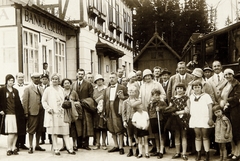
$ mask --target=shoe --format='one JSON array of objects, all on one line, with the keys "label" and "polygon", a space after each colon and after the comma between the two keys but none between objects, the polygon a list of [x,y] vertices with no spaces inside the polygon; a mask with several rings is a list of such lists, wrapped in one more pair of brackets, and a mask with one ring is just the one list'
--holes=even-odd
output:
[{"label": "shoe", "polygon": [[184,160],[188,160],[188,157],[186,155],[182,155],[182,159]]},{"label": "shoe", "polygon": [[136,157],[138,158],[142,158],[142,154],[140,154]]},{"label": "shoe", "polygon": [[39,145],[41,145],[45,144],[45,141],[44,140],[40,142]]},{"label": "shoe", "polygon": [[205,160],[203,161],[209,161],[209,156],[210,158],[209,152],[206,152],[205,156]]},{"label": "shoe", "polygon": [[10,150],[7,151],[7,156],[9,156],[13,154],[14,153]]},{"label": "shoe", "polygon": [[29,154],[32,154],[33,152],[33,148],[31,146],[28,151]]},{"label": "shoe", "polygon": [[149,155],[151,156],[159,156],[159,152],[155,152],[151,154]]},{"label": "shoe", "polygon": [[122,148],[120,149],[119,150],[119,154],[122,155],[124,154],[124,149]]},{"label": "shoe", "polygon": [[159,159],[163,158],[163,153],[158,153],[160,154],[156,157]]},{"label": "shoe", "polygon": [[16,150],[18,149],[14,149],[14,151],[12,151],[13,155],[19,155],[18,151]]},{"label": "shoe", "polygon": [[40,147],[41,146],[36,146],[35,149],[35,151],[44,151],[46,150]]},{"label": "shoe", "polygon": [[91,148],[87,146],[82,148],[86,150],[91,150]]},{"label": "shoe", "polygon": [[62,147],[59,151],[63,151],[67,150],[66,146]]},{"label": "shoe", "polygon": [[235,154],[230,154],[226,157],[229,159],[233,157],[234,155]]},{"label": "shoe", "polygon": [[181,157],[180,153],[176,153],[173,157],[172,155],[172,159],[180,158]]},{"label": "shoe", "polygon": [[60,155],[60,153],[58,149],[55,149],[54,152],[55,155]]},{"label": "shoe", "polygon": [[118,152],[119,150],[119,148],[118,147],[114,147],[111,149],[107,151],[110,152]]},{"label": "shoe", "polygon": [[149,154],[147,152],[145,155],[146,158],[150,158]]},{"label": "shoe", "polygon": [[77,154],[75,152],[71,150],[67,150],[68,154],[76,155],[74,154]]},{"label": "shoe", "polygon": [[137,157],[139,154],[139,149],[137,148],[135,153],[135,157]]},{"label": "shoe", "polygon": [[131,149],[129,149],[129,154],[128,152],[127,157],[129,157],[133,156],[133,150]]},{"label": "shoe", "polygon": [[93,150],[97,150],[100,149],[100,146],[97,146],[93,147]]},{"label": "shoe", "polygon": [[238,160],[240,156],[237,156],[233,155],[231,159],[232,160]]},{"label": "shoe", "polygon": [[199,151],[197,151],[196,158],[195,160],[197,161],[201,160],[201,152]]},{"label": "shoe", "polygon": [[78,151],[78,148],[75,146],[73,146],[73,150],[76,151]]},{"label": "shoe", "polygon": [[103,145],[102,148],[103,150],[107,150],[107,146],[105,145]]},{"label": "shoe", "polygon": [[19,148],[23,149],[24,150],[28,150],[29,148],[23,144],[23,146],[22,144]]},{"label": "shoe", "polygon": [[157,151],[156,147],[153,147],[149,152],[149,153],[153,153],[157,152]]}]

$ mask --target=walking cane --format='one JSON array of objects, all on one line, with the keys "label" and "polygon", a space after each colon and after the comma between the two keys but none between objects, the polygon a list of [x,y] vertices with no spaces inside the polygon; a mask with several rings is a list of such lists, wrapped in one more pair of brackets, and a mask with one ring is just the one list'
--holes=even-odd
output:
[{"label": "walking cane", "polygon": [[2,116],[0,128],[0,133],[1,133],[4,120],[4,113]]},{"label": "walking cane", "polygon": [[157,111],[157,115],[158,123],[159,137],[160,145],[161,143],[161,131],[160,120],[159,111]]}]

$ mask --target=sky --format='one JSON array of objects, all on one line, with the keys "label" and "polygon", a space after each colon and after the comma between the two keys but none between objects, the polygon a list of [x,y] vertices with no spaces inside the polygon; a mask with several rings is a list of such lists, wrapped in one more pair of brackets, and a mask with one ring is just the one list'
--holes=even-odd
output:
[{"label": "sky", "polygon": [[[217,29],[220,29],[226,26],[225,23],[226,20],[228,15],[232,22],[236,22],[237,10],[237,1],[239,1],[240,3],[240,0],[206,0],[206,2],[209,8],[212,6],[217,10],[217,18],[216,22]],[[238,5],[238,9],[240,6],[240,5]]]}]

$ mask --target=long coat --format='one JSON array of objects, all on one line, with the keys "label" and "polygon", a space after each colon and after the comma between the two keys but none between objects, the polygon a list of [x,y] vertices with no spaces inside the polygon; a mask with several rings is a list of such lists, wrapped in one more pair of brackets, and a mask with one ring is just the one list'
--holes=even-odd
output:
[{"label": "long coat", "polygon": [[[93,114],[87,110],[83,107],[82,108],[82,119],[78,118],[75,122],[78,136],[82,136],[84,137],[89,136],[93,136],[94,131],[93,126]],[[73,91],[74,89],[77,93],[80,100],[80,101],[87,98],[93,98],[93,88],[92,84],[85,80],[83,80],[81,85],[79,88],[78,81],[74,82],[72,85]]]},{"label": "long coat", "polygon": [[232,83],[232,90],[230,92],[228,96],[227,101],[229,104],[228,108],[225,110],[226,114],[226,116],[228,116],[230,120],[232,125],[233,140],[236,144],[239,140],[240,142],[240,118],[239,120],[240,112],[240,105],[239,101],[240,95],[240,84],[235,78]]},{"label": "long coat", "polygon": [[[24,110],[20,100],[19,94],[17,89],[13,88],[13,92],[15,96],[14,98],[15,104],[15,112],[17,123],[17,129],[18,135],[25,135],[26,133],[26,122],[24,112]],[[0,88],[0,111],[4,111],[4,113],[6,113],[7,103],[6,93],[7,91],[7,87],[4,87]],[[5,134],[5,120],[3,120],[2,126],[3,126],[1,130],[1,134]],[[0,120],[2,120],[3,115],[0,115]]]}]

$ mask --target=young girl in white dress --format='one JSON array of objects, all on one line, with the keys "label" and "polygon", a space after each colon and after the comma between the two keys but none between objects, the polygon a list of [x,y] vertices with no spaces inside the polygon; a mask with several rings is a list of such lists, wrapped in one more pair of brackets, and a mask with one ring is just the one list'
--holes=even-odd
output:
[{"label": "young girl in white dress", "polygon": [[212,119],[212,106],[213,102],[209,94],[205,93],[202,92],[202,84],[200,81],[196,81],[192,83],[192,88],[194,91],[194,93],[190,95],[190,100],[189,98],[190,104],[189,102],[190,106],[189,108],[191,117],[190,118],[189,123],[189,127],[194,129],[195,135],[195,147],[197,152],[196,161],[201,160],[201,154],[202,140],[203,142],[203,146],[206,153],[205,160],[205,161],[209,161],[209,151],[210,147],[209,134],[209,128],[211,128],[212,127],[214,123]]}]

